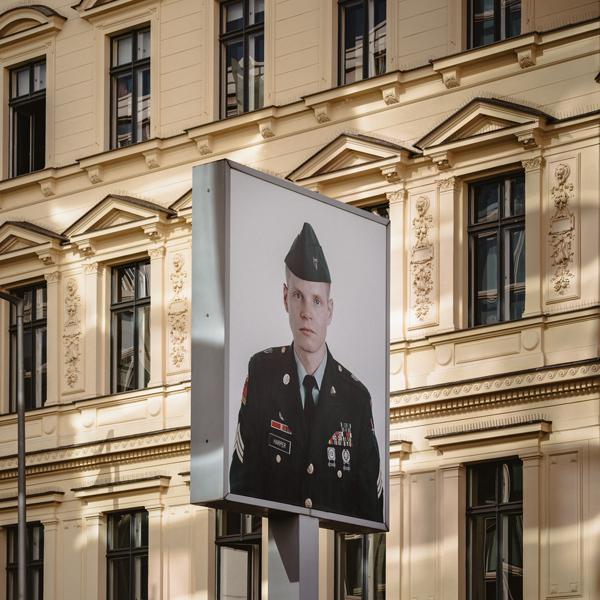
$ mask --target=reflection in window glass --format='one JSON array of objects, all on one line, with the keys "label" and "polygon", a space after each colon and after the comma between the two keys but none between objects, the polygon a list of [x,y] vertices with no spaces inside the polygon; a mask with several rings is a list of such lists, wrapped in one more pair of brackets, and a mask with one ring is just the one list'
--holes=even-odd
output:
[{"label": "reflection in window glass", "polygon": [[470,0],[469,5],[470,20],[469,24],[470,30],[470,48],[475,48],[502,40],[511,38],[521,34],[521,0]]},{"label": "reflection in window glass", "polygon": [[[26,588],[28,600],[43,600],[43,573],[44,551],[44,526],[38,523],[28,523],[26,527]],[[6,567],[7,581],[7,600],[17,600],[18,596],[18,538],[17,525],[7,527]]]},{"label": "reflection in window glass", "polygon": [[338,575],[336,579],[337,583],[337,600],[352,600],[356,599],[371,600],[385,600],[386,588],[385,563],[386,557],[386,541],[385,534],[380,533],[367,535],[355,534],[337,534],[337,558],[336,563]]}]

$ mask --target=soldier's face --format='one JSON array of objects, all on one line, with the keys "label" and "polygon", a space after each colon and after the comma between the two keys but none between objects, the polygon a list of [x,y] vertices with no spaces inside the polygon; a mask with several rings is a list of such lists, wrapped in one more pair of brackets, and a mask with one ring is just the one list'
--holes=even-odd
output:
[{"label": "soldier's face", "polygon": [[333,310],[333,301],[329,297],[330,284],[320,282],[312,282],[300,279],[290,272],[284,285],[284,304],[289,316],[289,321],[295,345],[297,352],[311,354],[316,353],[324,357],[327,328],[331,322]]}]

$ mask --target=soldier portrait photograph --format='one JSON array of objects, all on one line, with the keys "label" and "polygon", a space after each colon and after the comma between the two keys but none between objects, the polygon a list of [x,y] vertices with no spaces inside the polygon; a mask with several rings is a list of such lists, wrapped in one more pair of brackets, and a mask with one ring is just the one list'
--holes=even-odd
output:
[{"label": "soldier portrait photograph", "polygon": [[[341,274],[330,271],[325,252],[312,225],[305,221],[298,235],[291,242],[287,255],[281,254],[279,275],[283,282],[280,300],[281,314],[264,315],[269,320],[288,319],[291,338],[286,345],[259,348],[249,360],[246,379],[239,382],[241,397],[232,451],[229,478],[231,493],[244,496],[379,522],[384,518],[384,494],[380,452],[373,415],[373,400],[383,404],[387,398],[373,398],[360,377],[360,364],[346,365],[335,358],[336,348],[328,345],[328,331],[334,321],[334,293]],[[349,341],[359,320],[369,315],[355,315],[356,322],[335,323]],[[355,292],[367,298],[369,291],[359,287]],[[363,363],[364,369],[369,363],[366,357]]]}]

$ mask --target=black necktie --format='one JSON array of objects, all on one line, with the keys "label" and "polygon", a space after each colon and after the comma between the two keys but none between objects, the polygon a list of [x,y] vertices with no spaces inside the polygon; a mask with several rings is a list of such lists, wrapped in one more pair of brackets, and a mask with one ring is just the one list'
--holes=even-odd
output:
[{"label": "black necktie", "polygon": [[305,389],[305,404],[304,402],[305,415],[309,436],[312,432],[313,427],[316,419],[316,407],[314,401],[312,392],[313,388],[317,388],[317,384],[315,378],[311,375],[306,375],[303,381],[303,385]]}]

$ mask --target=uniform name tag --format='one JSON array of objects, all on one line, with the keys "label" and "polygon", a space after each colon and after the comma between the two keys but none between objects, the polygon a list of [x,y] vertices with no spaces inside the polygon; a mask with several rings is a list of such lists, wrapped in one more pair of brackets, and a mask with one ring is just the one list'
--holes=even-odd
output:
[{"label": "uniform name tag", "polygon": [[281,438],[271,433],[269,436],[269,446],[286,453],[290,455],[291,449],[291,441]]}]

